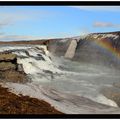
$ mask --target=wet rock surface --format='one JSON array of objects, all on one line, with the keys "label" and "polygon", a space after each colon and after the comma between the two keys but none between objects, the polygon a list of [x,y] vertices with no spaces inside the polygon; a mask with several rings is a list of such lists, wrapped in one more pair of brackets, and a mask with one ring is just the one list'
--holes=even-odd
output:
[{"label": "wet rock surface", "polygon": [[3,72],[0,71],[0,81],[5,82],[9,82],[20,83],[24,83],[28,81],[28,79],[26,75],[20,72],[12,70],[7,70]]},{"label": "wet rock surface", "polygon": [[6,52],[2,52],[1,54],[0,52],[0,80],[3,82],[18,82],[20,83],[27,82],[27,77],[22,68],[22,65],[20,68],[20,66],[17,62],[17,56],[15,54]]}]

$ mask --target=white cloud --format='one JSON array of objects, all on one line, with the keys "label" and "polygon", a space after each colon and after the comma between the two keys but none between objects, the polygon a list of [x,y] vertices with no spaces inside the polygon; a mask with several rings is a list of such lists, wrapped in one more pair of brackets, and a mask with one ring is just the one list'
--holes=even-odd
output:
[{"label": "white cloud", "polygon": [[28,36],[18,35],[6,35],[2,34],[1,36],[0,34],[0,41],[13,41],[17,40],[15,41],[20,40],[29,40],[38,39],[39,37]]},{"label": "white cloud", "polygon": [[38,9],[30,10],[24,10],[20,9],[22,10],[15,9],[18,7],[14,7],[15,10],[13,12],[13,8],[12,11],[8,9],[12,9],[9,7],[1,7],[0,10],[0,28],[5,26],[9,24],[10,26],[10,24],[14,25],[17,21],[19,25],[19,22],[26,21],[32,21],[30,20],[34,21],[39,20],[39,21],[43,19],[48,19],[46,18],[53,16],[51,15],[55,15],[58,14],[50,11],[44,10],[36,10]]},{"label": "white cloud", "polygon": [[4,19],[0,21],[0,29],[11,24],[10,20],[8,19]]},{"label": "white cloud", "polygon": [[54,38],[54,36],[50,37],[52,36],[35,36],[21,35],[10,35],[0,34],[0,41],[18,41],[25,40],[23,41],[28,40],[35,40],[46,39],[50,39]]},{"label": "white cloud", "polygon": [[104,22],[98,21],[93,23],[93,27],[109,27],[120,28],[120,24],[114,24],[110,22]]},{"label": "white cloud", "polygon": [[82,10],[93,11],[105,11],[118,12],[120,11],[120,6],[71,6],[71,7]]},{"label": "white cloud", "polygon": [[7,28],[5,27],[11,27],[11,29],[13,25],[18,24],[19,26],[20,22],[29,21],[35,21],[32,23],[35,23],[37,19],[39,21],[43,19],[43,20],[48,18],[49,17],[50,17],[57,14],[56,12],[44,10],[39,10],[35,9],[31,10],[25,9],[27,10],[19,10],[15,9],[18,7],[14,7],[15,8],[14,12],[13,9],[9,11],[8,12],[8,8],[12,7],[11,5],[10,7],[1,7],[0,8],[0,40],[10,40],[14,39],[12,40],[26,39],[24,40],[28,39],[32,39],[32,36],[26,36],[12,35],[14,36],[10,35],[5,35],[5,36],[2,34],[1,33],[3,33],[2,29],[3,31],[3,28],[6,32]]},{"label": "white cloud", "polygon": [[29,19],[27,20],[32,19],[41,18],[48,17],[52,15],[54,15],[53,10],[52,12],[47,10],[36,10],[38,9],[28,10],[30,9],[22,10],[23,9],[19,10],[15,9],[15,8],[14,6],[14,10],[13,12],[13,8],[12,6],[12,12],[10,7],[8,7],[9,9],[6,8],[8,10],[6,11],[4,7],[4,9],[1,9],[0,7],[0,18],[11,18],[16,20],[20,20]]}]

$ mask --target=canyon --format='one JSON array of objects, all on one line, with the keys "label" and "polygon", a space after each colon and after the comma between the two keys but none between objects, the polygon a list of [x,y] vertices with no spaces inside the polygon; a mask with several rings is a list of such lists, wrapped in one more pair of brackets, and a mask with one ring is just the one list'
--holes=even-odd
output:
[{"label": "canyon", "polygon": [[[6,94],[10,93],[16,96],[21,94],[21,97],[30,96],[26,99],[30,102],[30,99],[35,98],[40,102],[42,100],[47,102],[55,108],[47,107],[52,110],[56,112],[51,112],[51,114],[65,113],[66,114],[120,114],[119,104],[120,106],[119,99],[120,99],[119,92],[120,87],[116,87],[119,83],[120,75],[119,77],[120,65],[120,33],[118,30],[117,32],[99,33],[91,33],[87,35],[83,36],[78,36],[69,38],[49,39],[29,41],[18,41],[4,42],[0,41],[0,69],[1,89],[8,88]],[[39,111],[37,112],[38,108],[36,106],[36,113],[41,114],[43,113]],[[29,110],[26,114],[32,113]],[[47,111],[42,114],[48,113]],[[7,113],[13,113],[12,111]]]}]

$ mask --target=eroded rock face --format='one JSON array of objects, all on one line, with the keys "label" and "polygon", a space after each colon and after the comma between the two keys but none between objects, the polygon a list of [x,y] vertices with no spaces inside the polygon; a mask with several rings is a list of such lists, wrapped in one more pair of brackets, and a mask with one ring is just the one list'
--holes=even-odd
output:
[{"label": "eroded rock face", "polygon": [[85,38],[79,40],[73,60],[80,62],[84,62],[89,63],[100,65],[105,65],[105,66],[113,68],[113,67],[116,68],[120,69],[120,38],[120,32],[117,32],[113,33],[95,33],[87,35]]},{"label": "eroded rock face", "polygon": [[71,39],[57,39],[55,40],[50,40],[48,47],[48,50],[53,54],[57,56],[64,56],[71,42]]},{"label": "eroded rock face", "polygon": [[0,53],[0,80],[6,82],[6,81],[9,82],[22,82],[22,83],[26,81],[27,81],[27,79],[26,75],[23,70],[21,64],[20,66],[17,62],[17,56],[14,54],[10,53],[6,53],[2,52],[4,53]]},{"label": "eroded rock face", "polygon": [[72,38],[58,39],[50,40],[48,44],[48,50],[53,54],[59,56],[63,56],[66,58],[79,62],[89,63],[97,65],[103,65],[106,67],[118,69],[120,69],[120,33],[119,31],[117,32],[95,33],[89,34],[83,37],[78,37],[77,41],[77,45],[76,42],[76,38]]},{"label": "eroded rock face", "polygon": [[27,76],[24,74],[20,72],[13,70],[7,70],[3,72],[1,70],[0,73],[0,78],[2,82],[8,82],[21,83],[25,83],[27,80]]},{"label": "eroded rock face", "polygon": [[11,53],[1,52],[0,55],[0,71],[12,70],[16,70],[17,68],[17,56],[16,55]]},{"label": "eroded rock face", "polygon": [[14,70],[18,67],[16,65],[11,62],[0,62],[0,71],[13,70]]},{"label": "eroded rock face", "polygon": [[15,54],[3,52],[4,53],[0,53],[0,62],[4,61],[7,62],[16,62],[17,59]]},{"label": "eroded rock face", "polygon": [[76,40],[72,40],[64,56],[66,58],[72,59],[74,57],[77,45],[77,41]]},{"label": "eroded rock face", "polygon": [[77,41],[78,42],[80,37],[72,37],[74,38],[69,38],[59,39],[49,40],[48,49],[51,53],[57,56],[64,56],[64,57],[69,59],[73,58],[76,50],[77,45]]}]

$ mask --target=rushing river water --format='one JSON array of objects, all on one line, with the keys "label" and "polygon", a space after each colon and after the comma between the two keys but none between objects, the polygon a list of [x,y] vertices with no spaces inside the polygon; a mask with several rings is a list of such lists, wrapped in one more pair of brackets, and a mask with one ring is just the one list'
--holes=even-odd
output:
[{"label": "rushing river water", "polygon": [[49,102],[59,110],[65,113],[76,114],[82,113],[83,114],[90,113],[94,114],[95,113],[120,113],[120,110],[115,102],[105,97],[100,91],[104,88],[113,86],[113,83],[118,82],[119,82],[120,78],[120,76],[119,71],[115,69],[111,69],[103,65],[97,65],[89,63],[77,62],[65,59],[66,58],[60,57],[56,57],[49,53],[46,48],[45,46],[39,46],[35,45],[37,46],[15,46],[17,47],[5,46],[1,47],[0,50],[1,51],[9,50],[18,55],[18,59],[17,62],[23,65],[24,70],[25,72],[31,80],[31,82],[25,84],[11,83],[6,83],[6,87],[7,85],[11,90],[12,91],[18,94],[20,93],[24,95],[28,95],[40,99],[44,99]]}]

